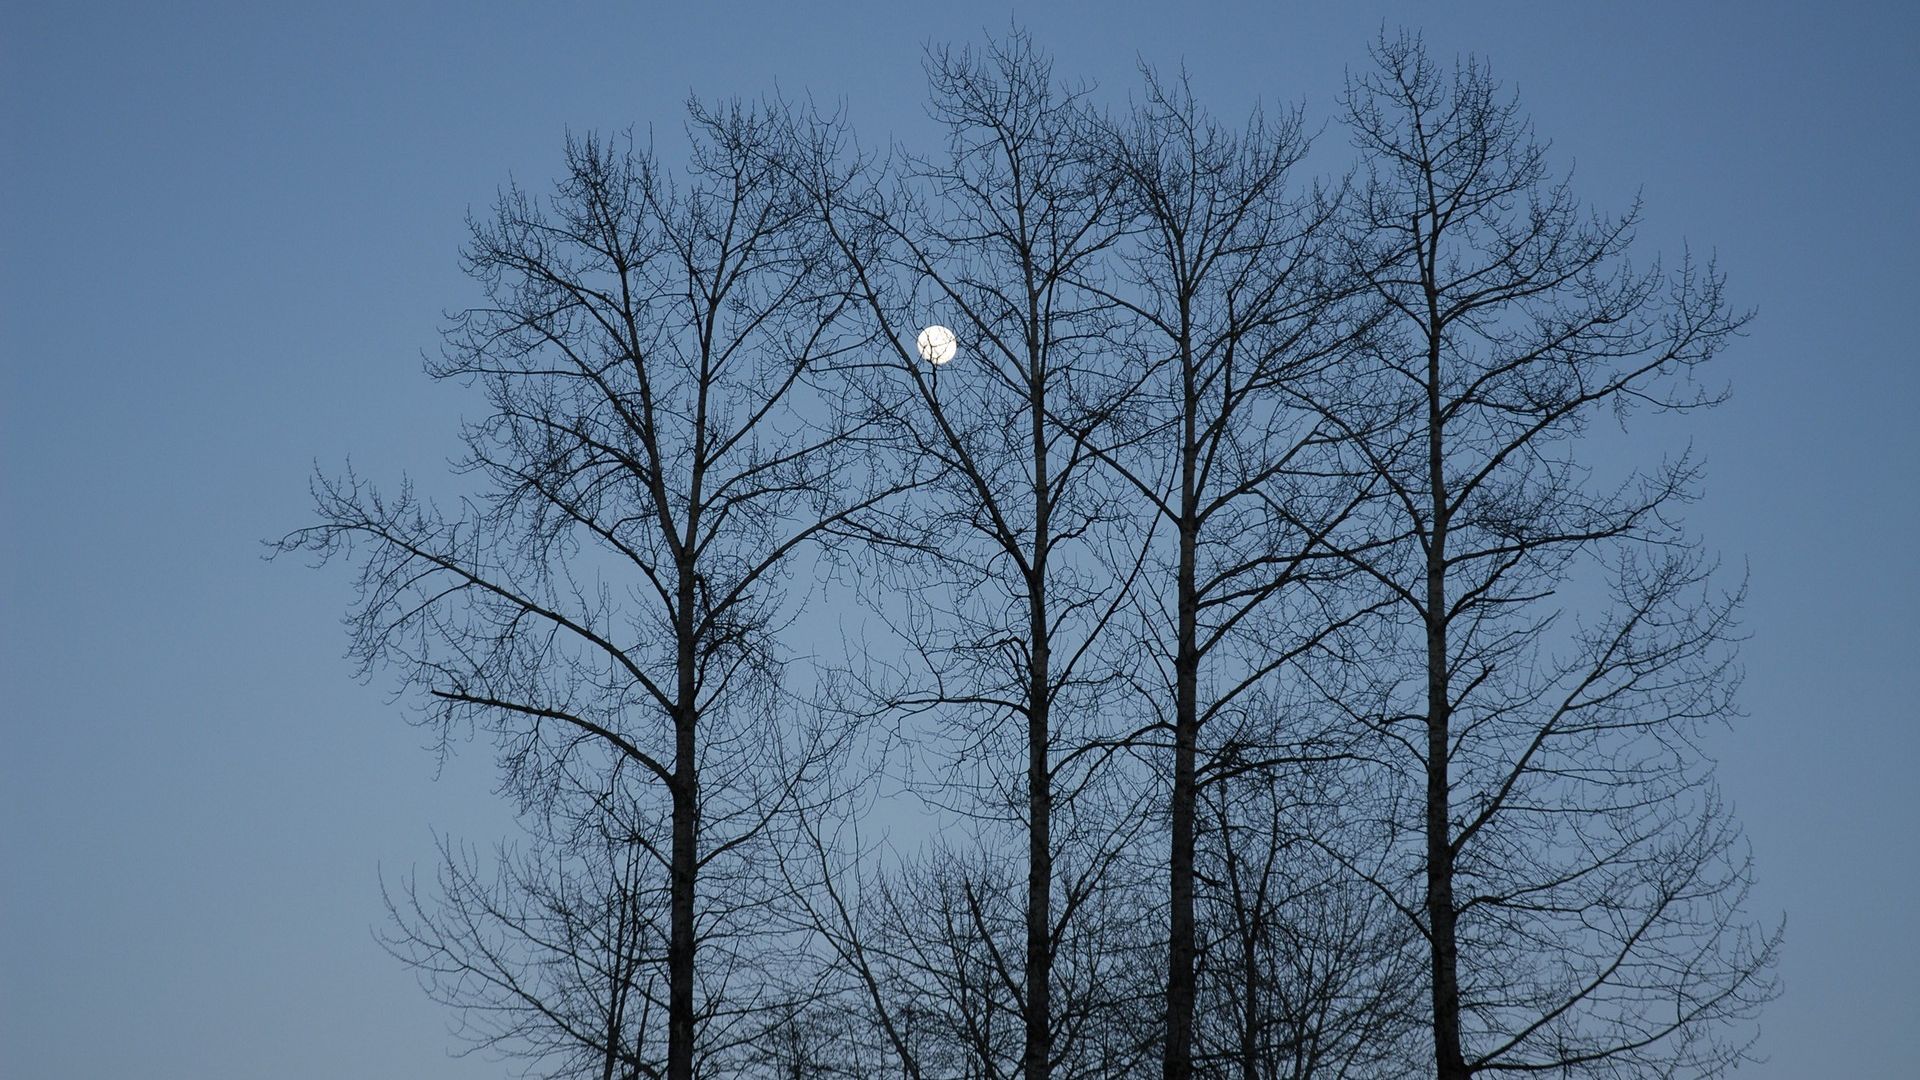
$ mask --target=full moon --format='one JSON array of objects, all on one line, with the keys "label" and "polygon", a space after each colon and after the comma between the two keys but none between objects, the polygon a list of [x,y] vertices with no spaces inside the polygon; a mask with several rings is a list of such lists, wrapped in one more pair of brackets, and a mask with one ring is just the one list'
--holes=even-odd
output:
[{"label": "full moon", "polygon": [[931,325],[922,330],[918,336],[917,343],[919,354],[926,360],[935,365],[942,365],[950,361],[956,354],[957,345],[954,333],[945,326]]}]

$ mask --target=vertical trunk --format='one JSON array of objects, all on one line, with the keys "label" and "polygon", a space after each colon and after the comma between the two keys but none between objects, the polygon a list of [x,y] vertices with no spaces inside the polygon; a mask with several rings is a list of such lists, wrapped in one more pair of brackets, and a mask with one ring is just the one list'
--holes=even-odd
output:
[{"label": "vertical trunk", "polygon": [[1261,899],[1255,898],[1243,933],[1242,950],[1242,992],[1244,1003],[1243,1026],[1241,1036],[1241,1080],[1258,1080],[1258,1068],[1261,1057],[1260,981],[1258,948],[1265,916]]},{"label": "vertical trunk", "polygon": [[[1196,616],[1192,598],[1184,588],[1179,600],[1178,615],[1181,644],[1175,658],[1176,698],[1174,769],[1171,810],[1170,919],[1167,996],[1167,1027],[1163,1074],[1165,1080],[1187,1080],[1191,1075],[1192,1024],[1195,1005],[1195,926],[1194,903],[1195,848],[1195,806],[1197,735],[1195,700],[1197,692],[1197,665],[1189,645]],[[1180,539],[1183,584],[1189,580],[1193,558],[1191,535],[1184,527]]]},{"label": "vertical trunk", "polygon": [[1050,1075],[1051,1052],[1050,997],[1051,940],[1051,842],[1050,833],[1052,801],[1048,754],[1048,712],[1045,697],[1050,691],[1045,666],[1048,655],[1045,638],[1044,609],[1037,601],[1033,606],[1034,658],[1031,691],[1034,701],[1029,720],[1029,873],[1028,878],[1026,964],[1028,986],[1023,1074],[1029,1080],[1043,1080]]},{"label": "vertical trunk", "polygon": [[1163,1080],[1189,1080],[1192,1074],[1192,1031],[1196,997],[1194,892],[1197,783],[1196,764],[1198,733],[1197,696],[1198,643],[1197,638],[1196,556],[1198,524],[1195,511],[1198,456],[1195,442],[1197,401],[1191,349],[1182,335],[1184,425],[1182,429],[1180,515],[1177,525],[1178,539],[1174,776],[1171,795],[1170,914],[1166,1011],[1167,1018],[1163,1065]]},{"label": "vertical trunk", "polygon": [[[1430,616],[1427,634],[1428,664],[1428,706],[1426,814],[1427,905],[1431,935],[1432,1000],[1437,1077],[1441,1080],[1465,1080],[1470,1074],[1464,1063],[1461,1041],[1453,873],[1449,818],[1449,726],[1445,628]],[[1428,603],[1436,611],[1445,599],[1444,581],[1429,570]]]},{"label": "vertical trunk", "polygon": [[670,901],[668,1080],[692,1080],[694,1033],[694,895],[696,868],[695,845],[696,828],[695,772],[691,764],[695,745],[692,721],[684,720],[677,723],[676,744],[681,764],[676,767],[676,787],[673,806]]},{"label": "vertical trunk", "polygon": [[1466,1080],[1470,1075],[1462,1051],[1450,813],[1450,694],[1448,664],[1446,553],[1448,517],[1441,407],[1440,361],[1441,351],[1436,294],[1428,272],[1429,327],[1427,366],[1427,429],[1431,527],[1425,566],[1426,587],[1427,735],[1425,828],[1426,834],[1427,908],[1430,930],[1431,991],[1437,1080]]},{"label": "vertical trunk", "polygon": [[1030,652],[1028,704],[1029,863],[1026,912],[1026,972],[1027,992],[1022,1072],[1026,1080],[1044,1080],[1049,1077],[1052,1054],[1051,1023],[1051,822],[1052,800],[1049,753],[1050,733],[1050,654],[1047,618],[1047,561],[1050,545],[1050,494],[1044,408],[1045,374],[1037,341],[1030,342],[1032,402],[1031,417],[1034,470],[1035,527],[1032,578],[1028,584]]},{"label": "vertical trunk", "polygon": [[609,1003],[601,1080],[613,1080],[622,1052],[621,1041],[626,1007],[631,988],[630,960],[636,949],[629,939],[637,914],[632,909],[632,893],[630,889],[630,874],[624,870],[615,887],[617,891],[615,932],[613,937],[614,959],[610,976]]},{"label": "vertical trunk", "polygon": [[679,574],[678,681],[678,704],[674,714],[675,749],[670,866],[670,930],[668,948],[669,995],[667,1080],[693,1080],[695,935],[694,926],[698,812],[696,754],[695,646],[693,635],[695,577],[691,565],[683,562]]}]

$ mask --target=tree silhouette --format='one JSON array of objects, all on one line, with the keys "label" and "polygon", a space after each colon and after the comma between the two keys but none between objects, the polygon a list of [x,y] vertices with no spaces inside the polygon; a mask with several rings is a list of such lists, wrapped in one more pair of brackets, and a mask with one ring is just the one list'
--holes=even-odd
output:
[{"label": "tree silhouette", "polygon": [[[1112,864],[1110,830],[1130,831],[1132,822],[1092,813],[1102,697],[1118,686],[1103,649],[1124,592],[1095,555],[1111,522],[1087,448],[1072,432],[1102,426],[1110,392],[1097,350],[1107,302],[1077,282],[1115,235],[1114,200],[1090,159],[1082,95],[1058,84],[1048,59],[1018,34],[979,50],[932,50],[928,59],[933,115],[947,134],[945,155],[908,159],[894,176],[817,176],[814,185],[824,226],[853,265],[877,339],[891,343],[893,368],[865,398],[891,425],[894,461],[931,469],[911,500],[889,518],[864,518],[868,577],[882,594],[872,608],[906,645],[910,658],[884,689],[869,684],[870,707],[913,725],[923,758],[947,754],[932,800],[987,826],[1012,826],[1020,835],[1024,865],[1013,873],[1001,851],[938,853],[929,882],[908,886],[919,909],[886,925],[897,936],[934,935],[903,950],[951,950],[990,957],[983,986],[957,956],[943,1008],[978,1067],[999,1076],[1007,1029],[986,1020],[1004,994],[1019,1019],[1018,1073],[1039,1080],[1079,1060],[1090,996],[1101,991],[1098,967],[1077,971],[1060,1001],[1059,956],[1093,957],[1075,941]],[[927,321],[952,325],[964,354],[943,370],[923,361],[911,344]],[[918,1056],[890,1019],[897,1053]]]},{"label": "tree silhouette", "polygon": [[1100,161],[1121,199],[1127,239],[1117,245],[1113,281],[1087,283],[1127,317],[1116,335],[1124,422],[1081,438],[1149,523],[1134,589],[1143,647],[1138,696],[1152,717],[1133,737],[1168,753],[1168,923],[1163,1076],[1175,1080],[1192,1076],[1197,983],[1196,862],[1203,791],[1248,772],[1331,753],[1305,730],[1286,731],[1270,707],[1275,674],[1321,646],[1361,613],[1324,594],[1348,568],[1320,541],[1366,500],[1367,486],[1337,475],[1329,445],[1342,434],[1302,403],[1364,327],[1336,259],[1326,257],[1338,203],[1323,192],[1289,190],[1307,143],[1297,111],[1270,127],[1257,113],[1241,132],[1224,128],[1203,113],[1185,79],[1169,83],[1148,71],[1142,102],[1100,134]]},{"label": "tree silhouette", "polygon": [[489,301],[455,318],[433,375],[483,387],[492,413],[466,429],[464,471],[485,481],[486,493],[449,515],[404,486],[392,500],[354,475],[315,481],[320,523],[287,536],[280,546],[358,562],[360,602],[352,618],[356,654],[366,668],[391,667],[425,699],[423,718],[447,734],[469,720],[497,736],[510,788],[531,808],[577,794],[645,807],[626,834],[665,878],[664,965],[664,1031],[642,1030],[625,1054],[673,1080],[692,1080],[697,1059],[739,1044],[756,1005],[754,929],[770,889],[764,851],[783,817],[799,810],[833,740],[793,728],[782,714],[780,629],[792,610],[780,577],[800,549],[900,487],[865,475],[859,425],[846,423],[830,385],[836,360],[862,343],[838,261],[780,155],[797,150],[781,120],[759,109],[694,107],[689,182],[675,186],[650,152],[593,138],[568,141],[565,174],[545,201],[512,187],[473,228],[465,263]]},{"label": "tree silhouette", "polygon": [[[544,198],[510,186],[472,227],[464,263],[486,300],[452,318],[432,374],[485,394],[456,471],[474,484],[444,508],[403,481],[391,495],[350,471],[314,480],[318,520],[275,545],[355,566],[359,596],[347,619],[362,674],[388,670],[444,745],[471,729],[491,735],[528,836],[492,857],[444,840],[436,880],[390,890],[387,944],[462,1021],[465,1038],[557,1076],[1090,1080],[1159,1070],[1171,1080],[1546,1073],[1600,1077],[1715,1076],[1742,1060],[1779,943],[1742,914],[1751,871],[1700,735],[1735,712],[1738,599],[1678,518],[1701,473],[1690,452],[1612,476],[1594,425],[1716,405],[1695,374],[1743,327],[1714,266],[1630,263],[1635,214],[1593,215],[1556,179],[1517,106],[1476,62],[1442,72],[1415,37],[1383,37],[1341,102],[1358,168],[1339,182],[1302,180],[1308,145],[1299,111],[1224,128],[1180,80],[1151,74],[1128,110],[1106,115],[1019,31],[982,48],[928,51],[939,153],[863,157],[845,121],[772,106],[691,106],[684,180],[631,140],[568,139],[562,176]],[[856,602],[862,629],[842,660],[800,633],[809,579]],[[902,791],[935,834],[896,850],[872,815]],[[932,364],[914,346],[929,323],[955,330],[959,355]]]},{"label": "tree silhouette", "polygon": [[1635,268],[1625,258],[1636,215],[1608,219],[1583,212],[1565,182],[1555,182],[1517,107],[1473,61],[1444,74],[1414,38],[1400,35],[1375,46],[1376,69],[1348,86],[1346,118],[1369,175],[1356,207],[1353,256],[1389,317],[1349,372],[1357,393],[1327,413],[1360,436],[1343,445],[1383,486],[1372,526],[1348,554],[1394,605],[1375,672],[1380,695],[1344,703],[1381,741],[1378,815],[1401,830],[1375,851],[1346,854],[1417,926],[1428,943],[1435,1070],[1445,1080],[1491,1071],[1559,1071],[1612,1076],[1711,1074],[1738,1061],[1744,1044],[1714,1037],[1767,997],[1774,940],[1739,922],[1749,870],[1695,739],[1702,724],[1729,716],[1737,673],[1730,653],[1736,598],[1712,591],[1706,562],[1677,526],[1672,512],[1692,494],[1699,469],[1686,455],[1604,486],[1581,459],[1579,436],[1604,409],[1623,421],[1635,406],[1679,413],[1716,403],[1691,377],[1745,321],[1727,308],[1713,267]]}]

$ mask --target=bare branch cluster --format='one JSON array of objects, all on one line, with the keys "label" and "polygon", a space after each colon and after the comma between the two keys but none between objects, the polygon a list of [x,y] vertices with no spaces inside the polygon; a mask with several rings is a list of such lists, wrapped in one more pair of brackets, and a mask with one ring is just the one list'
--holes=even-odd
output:
[{"label": "bare branch cluster", "polygon": [[[934,153],[866,154],[842,118],[788,105],[691,105],[684,172],[629,138],[569,138],[562,179],[542,196],[511,185],[473,226],[465,260],[486,301],[453,317],[432,373],[483,393],[488,413],[462,432],[473,489],[451,506],[346,473],[315,480],[318,521],[277,544],[354,564],[359,591],[348,624],[362,672],[390,671],[443,745],[474,729],[491,736],[527,835],[488,856],[446,839],[436,881],[391,888],[388,945],[459,1016],[468,1045],[522,1058],[543,1075],[619,1077],[1238,1078],[1718,1075],[1743,1059],[1779,941],[1747,920],[1747,850],[1715,787],[1703,735],[1736,713],[1738,601],[1680,519],[1701,478],[1690,452],[1627,469],[1594,452],[1593,421],[1690,411],[1722,400],[1699,372],[1745,326],[1713,264],[1630,262],[1637,212],[1590,212],[1482,64],[1440,66],[1413,36],[1383,37],[1340,101],[1356,164],[1336,179],[1304,176],[1311,140],[1299,108],[1222,124],[1201,107],[1188,76],[1146,71],[1130,105],[1108,110],[1018,32],[979,48],[929,51],[930,113],[947,137]],[[913,344],[930,323],[954,328],[961,357],[930,365]],[[824,645],[823,610],[855,629],[841,657]]]}]

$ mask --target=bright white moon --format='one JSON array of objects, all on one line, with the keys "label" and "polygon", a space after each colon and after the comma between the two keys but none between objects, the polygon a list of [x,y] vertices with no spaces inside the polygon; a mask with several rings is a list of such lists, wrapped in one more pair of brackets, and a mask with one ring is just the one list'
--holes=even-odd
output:
[{"label": "bright white moon", "polygon": [[918,336],[917,343],[919,354],[926,360],[935,365],[942,365],[950,361],[956,354],[957,346],[955,335],[950,329],[940,325],[932,325],[925,328]]}]

